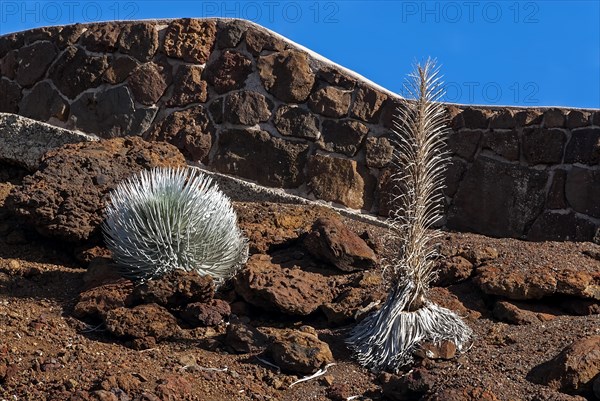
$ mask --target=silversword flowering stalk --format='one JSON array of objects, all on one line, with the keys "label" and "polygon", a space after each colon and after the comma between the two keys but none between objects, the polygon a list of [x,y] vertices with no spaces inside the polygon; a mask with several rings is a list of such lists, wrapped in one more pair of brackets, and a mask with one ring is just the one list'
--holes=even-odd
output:
[{"label": "silversword flowering stalk", "polygon": [[448,158],[445,149],[445,141],[447,136],[446,113],[439,101],[443,94],[439,70],[429,59],[423,66],[417,66],[416,72],[409,77],[407,88],[413,100],[405,100],[398,109],[392,136],[395,147],[394,160],[395,173],[391,179],[400,193],[393,202],[400,206],[390,217],[392,239],[402,245],[391,262],[392,288],[382,308],[367,317],[354,328],[348,342],[355,352],[360,363],[375,370],[389,370],[396,371],[412,362],[414,349],[423,341],[438,343],[445,340],[453,341],[460,351],[470,340],[472,331],[455,313],[428,300],[428,289],[435,274],[433,266],[437,253],[434,241],[439,237],[440,232],[431,228],[441,219],[443,176]]},{"label": "silversword flowering stalk", "polygon": [[123,181],[110,193],[110,200],[106,208],[106,218],[103,228],[105,240],[122,275],[136,281],[143,281],[161,276],[175,269],[198,272],[203,275],[211,275],[218,282],[232,275],[248,258],[248,244],[237,224],[237,217],[228,197],[218,189],[210,177],[195,169],[189,168],[156,168],[143,171]]}]

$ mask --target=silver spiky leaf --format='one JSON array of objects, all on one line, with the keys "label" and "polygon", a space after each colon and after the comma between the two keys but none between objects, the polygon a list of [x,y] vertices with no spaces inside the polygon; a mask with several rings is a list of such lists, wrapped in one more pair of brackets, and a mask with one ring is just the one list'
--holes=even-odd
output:
[{"label": "silver spiky leaf", "polygon": [[143,281],[161,276],[175,269],[198,272],[203,275],[210,275],[218,282],[231,276],[248,258],[248,244],[237,224],[237,217],[228,197],[219,190],[210,177],[195,169],[156,168],[143,171],[121,182],[110,194],[110,200],[106,208],[106,218],[103,228],[105,240],[122,275],[136,281]]},{"label": "silver spiky leaf", "polygon": [[396,371],[412,362],[414,349],[424,340],[437,344],[444,340],[452,341],[461,351],[470,340],[473,331],[453,312],[428,301],[428,290],[435,273],[433,269],[434,260],[438,256],[434,241],[441,233],[431,228],[441,219],[443,177],[448,158],[444,147],[448,132],[444,107],[438,102],[444,93],[438,67],[429,59],[423,66],[417,66],[415,73],[409,76],[407,88],[414,100],[404,100],[398,110],[392,136],[395,147],[394,160],[396,173],[391,177],[400,194],[394,201],[399,207],[390,217],[391,228],[390,235],[392,240],[401,244],[398,252],[391,261],[392,289],[381,309],[368,316],[352,330],[348,343],[355,352],[360,363],[377,371],[382,370]]}]

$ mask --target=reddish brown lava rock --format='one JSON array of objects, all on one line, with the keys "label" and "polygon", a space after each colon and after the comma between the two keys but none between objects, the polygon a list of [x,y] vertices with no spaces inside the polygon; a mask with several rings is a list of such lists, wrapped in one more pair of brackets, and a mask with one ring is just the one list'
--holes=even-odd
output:
[{"label": "reddish brown lava rock", "polygon": [[365,180],[359,171],[358,163],[354,160],[326,156],[319,154],[309,157],[308,171],[309,179],[309,186],[317,198],[342,204],[351,208],[358,209],[365,207]]},{"label": "reddish brown lava rock", "polygon": [[110,283],[103,284],[82,292],[77,303],[74,308],[74,316],[80,318],[105,319],[109,311],[118,308],[122,308],[130,306],[131,294],[133,287],[132,283],[124,279]]},{"label": "reddish brown lava rock", "polygon": [[383,105],[387,99],[387,95],[369,87],[365,86],[360,86],[356,93],[356,97],[351,110],[351,115],[363,121],[370,122],[377,122],[382,110]]},{"label": "reddish brown lava rock", "polygon": [[394,148],[387,138],[383,137],[367,137],[365,145],[366,163],[368,167],[379,168],[384,168],[392,161]]},{"label": "reddish brown lava rock", "polygon": [[270,101],[263,95],[257,92],[244,90],[230,93],[225,97],[224,110],[224,119],[232,124],[252,126],[261,122],[265,122],[270,118],[272,105]]},{"label": "reddish brown lava rock", "polygon": [[240,322],[228,324],[226,332],[225,344],[233,348],[236,352],[243,353],[255,352],[263,349],[268,344],[268,337],[251,325]]},{"label": "reddish brown lava rock", "polygon": [[315,257],[331,263],[342,271],[350,271],[370,269],[375,267],[377,263],[377,257],[372,249],[366,244],[364,240],[347,228],[340,220],[332,218],[319,218],[313,225],[311,232],[309,232],[304,241],[304,245],[309,252]]},{"label": "reddish brown lava rock", "polygon": [[19,216],[23,217],[42,234],[72,242],[85,240],[98,231],[103,218],[103,211],[107,194],[117,183],[140,170],[161,166],[185,166],[185,160],[179,151],[171,145],[163,143],[149,143],[137,137],[128,137],[67,145],[50,151],[45,154],[37,172],[25,178],[22,187],[16,188],[6,200],[6,206]]},{"label": "reddish brown lava rock", "polygon": [[560,294],[600,300],[600,271],[580,271],[570,268],[565,268],[558,270],[549,266],[539,266],[535,269],[517,269],[513,266],[497,265],[484,265],[476,270],[476,275],[474,281],[485,293],[502,296],[515,300],[538,299],[548,296]]},{"label": "reddish brown lava rock", "polygon": [[189,324],[193,327],[204,326],[217,326],[232,313],[229,305],[226,301],[219,299],[213,299],[207,302],[197,302],[188,304],[181,313],[181,317]]},{"label": "reddish brown lava rock", "polygon": [[351,101],[351,93],[335,87],[333,86],[327,86],[312,93],[309,100],[308,104],[312,111],[327,117],[338,118],[347,114]]},{"label": "reddish brown lava rock", "polygon": [[258,68],[259,74],[266,89],[276,97],[284,102],[293,103],[297,103],[305,101],[310,94],[315,81],[315,76],[310,67],[308,57],[306,53],[288,50],[260,57],[258,61]]},{"label": "reddish brown lava rock", "polygon": [[81,36],[81,42],[86,48],[88,50],[95,52],[111,52],[115,51],[118,45],[118,40],[121,30],[120,24],[116,22],[108,22],[104,23],[91,24],[86,31]]},{"label": "reddish brown lava rock", "polygon": [[369,128],[361,122],[349,120],[325,120],[322,125],[322,137],[323,143],[320,145],[326,150],[332,152],[336,152],[344,154],[348,156],[354,156],[361,147],[365,137],[369,133]]},{"label": "reddish brown lava rock", "polygon": [[589,336],[576,341],[562,350],[558,355],[549,361],[537,366],[530,371],[527,378],[537,383],[546,385],[556,390],[567,393],[572,393],[591,392],[594,379],[600,374],[600,336]]},{"label": "reddish brown lava rock", "polygon": [[449,388],[435,393],[424,399],[427,401],[499,401],[499,400],[492,390],[478,387],[467,386],[467,387],[459,389]]},{"label": "reddish brown lava rock", "polygon": [[421,368],[417,368],[404,375],[400,376],[387,373],[383,373],[379,376],[379,380],[382,386],[382,393],[389,399],[395,401],[399,401],[419,399],[429,391],[435,385],[435,378],[426,370]]},{"label": "reddish brown lava rock", "polygon": [[452,341],[444,340],[437,344],[430,342],[424,342],[420,344],[418,348],[414,351],[414,355],[423,359],[427,358],[437,360],[448,360],[454,358],[456,355],[457,347]]},{"label": "reddish brown lava rock", "polygon": [[253,56],[257,56],[264,50],[281,51],[286,48],[286,43],[272,34],[256,26],[251,26],[246,32],[245,40],[247,48]]},{"label": "reddish brown lava rock", "polygon": [[215,133],[215,128],[209,117],[208,112],[204,106],[200,105],[171,113],[155,124],[154,129],[150,129],[144,138],[150,141],[168,142],[176,146],[188,158],[192,160],[205,162],[210,151]]},{"label": "reddish brown lava rock", "polygon": [[115,84],[123,82],[138,66],[139,64],[136,60],[131,57],[127,56],[122,56],[120,57],[113,57],[111,60],[109,65],[103,74],[102,79],[107,82],[111,84]]},{"label": "reddish brown lava rock", "polygon": [[312,140],[318,139],[320,135],[319,126],[319,121],[318,117],[309,111],[299,107],[292,107],[287,105],[283,105],[278,108],[273,121],[279,133],[285,136],[291,136],[309,139]]},{"label": "reddish brown lava rock", "polygon": [[137,303],[155,303],[170,308],[176,308],[180,306],[192,303],[205,303],[210,301],[214,297],[215,285],[210,275],[200,275],[195,272],[188,272],[180,269],[176,269],[160,278],[151,280],[137,286],[132,295],[132,302]]},{"label": "reddish brown lava rock", "polygon": [[194,394],[194,387],[190,380],[178,374],[176,375],[170,375],[158,381],[158,384],[155,390],[156,395],[156,399],[148,399],[148,401],[163,400],[182,400],[187,398],[192,394]]},{"label": "reddish brown lava rock", "polygon": [[275,364],[284,370],[292,373],[309,374],[313,373],[327,364],[333,362],[333,356],[329,347],[325,342],[319,340],[313,329],[305,326],[305,331],[287,330],[277,331],[272,334],[271,343],[267,348],[267,352],[272,358]]},{"label": "reddish brown lava rock", "polygon": [[324,304],[332,301],[333,294],[326,277],[317,273],[306,272],[298,268],[284,268],[277,264],[272,263],[271,258],[267,255],[257,255],[251,257],[244,268],[235,276],[235,290],[249,303],[267,310],[276,309],[284,313],[292,315],[308,315]]},{"label": "reddish brown lava rock", "polygon": [[436,267],[437,277],[434,282],[435,286],[447,286],[467,279],[472,275],[474,267],[470,261],[461,256],[456,256],[442,260]]},{"label": "reddish brown lava rock", "polygon": [[324,304],[320,308],[327,318],[330,325],[339,325],[348,324],[359,320],[374,309],[377,305],[384,301],[387,295],[383,284],[383,280],[380,274],[369,272],[364,272],[353,280],[346,286],[340,286],[337,290],[339,294],[332,302]]},{"label": "reddish brown lava rock", "polygon": [[158,341],[176,337],[181,331],[174,316],[169,313],[166,309],[156,304],[146,304],[137,306],[131,309],[127,308],[119,308],[111,310],[107,313],[104,322],[108,331],[114,335],[120,337],[127,339],[142,339],[148,337],[152,337]]},{"label": "reddish brown lava rock", "polygon": [[162,72],[162,67],[157,64],[150,62],[138,66],[132,73],[129,79],[129,86],[134,97],[139,102],[146,105],[151,105],[155,103],[161,98],[167,87],[167,78]]},{"label": "reddish brown lava rock", "polygon": [[179,19],[171,22],[166,30],[163,48],[166,55],[176,58],[180,58],[187,62],[194,63],[203,64],[207,61],[214,44],[216,33],[216,25],[215,21],[207,21],[195,19]]},{"label": "reddish brown lava rock", "polygon": [[543,320],[550,320],[554,317],[550,315],[544,314],[538,314],[532,311],[519,308],[520,305],[511,302],[503,301],[497,301],[493,309],[493,313],[494,317],[502,321],[514,324],[521,325],[540,323]]},{"label": "reddish brown lava rock", "polygon": [[192,65],[180,65],[173,81],[178,84],[174,86],[172,96],[167,100],[166,105],[172,107],[183,107],[193,103],[202,103],[206,102],[208,95],[207,82],[202,80],[203,67]]},{"label": "reddish brown lava rock", "polygon": [[309,231],[316,218],[320,217],[335,216],[335,212],[325,207],[316,207],[306,208],[290,205],[282,205],[264,204],[263,207],[257,209],[254,202],[248,203],[237,203],[236,207],[240,227],[246,234],[249,241],[250,253],[267,253],[270,249],[297,239],[300,233]]},{"label": "reddish brown lava rock", "polygon": [[248,76],[252,71],[252,61],[246,56],[239,52],[231,50],[226,50],[207,66],[205,73],[205,80],[212,85],[217,93],[221,94],[232,90],[239,89],[243,86]]}]

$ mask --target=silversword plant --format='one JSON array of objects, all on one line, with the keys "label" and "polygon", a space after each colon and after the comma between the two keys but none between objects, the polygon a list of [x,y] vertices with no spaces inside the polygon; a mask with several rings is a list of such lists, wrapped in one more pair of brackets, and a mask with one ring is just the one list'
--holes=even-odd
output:
[{"label": "silversword plant", "polygon": [[394,201],[399,207],[390,217],[392,241],[402,244],[391,262],[391,290],[381,309],[368,316],[354,328],[348,342],[355,352],[360,363],[377,371],[384,370],[397,371],[413,361],[413,353],[420,343],[426,341],[436,344],[446,340],[454,342],[458,350],[462,350],[470,340],[473,331],[455,313],[428,300],[428,289],[434,277],[434,263],[438,256],[434,242],[441,234],[432,227],[441,219],[443,178],[448,158],[444,147],[448,131],[445,108],[439,102],[444,92],[438,70],[433,61],[429,60],[422,66],[417,66],[416,71],[409,78],[407,87],[413,100],[404,100],[398,111],[392,134],[395,147],[394,160],[395,173],[391,179],[400,193]]},{"label": "silversword plant", "polygon": [[143,171],[123,181],[111,192],[103,230],[106,243],[119,267],[122,275],[135,281],[143,281],[161,276],[175,269],[198,272],[203,275],[210,275],[218,282],[231,276],[248,258],[248,244],[237,224],[237,217],[228,197],[218,189],[210,177],[193,168],[156,168]]}]

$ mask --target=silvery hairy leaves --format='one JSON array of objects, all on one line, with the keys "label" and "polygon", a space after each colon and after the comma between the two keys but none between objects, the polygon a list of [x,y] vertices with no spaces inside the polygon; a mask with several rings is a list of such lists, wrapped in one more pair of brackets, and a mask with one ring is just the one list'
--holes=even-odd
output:
[{"label": "silvery hairy leaves", "polygon": [[247,242],[237,224],[237,217],[228,197],[218,189],[210,177],[193,168],[175,169],[169,167],[143,171],[123,181],[111,192],[109,202],[106,208],[106,218],[103,228],[105,240],[122,275],[135,281],[142,281],[160,277],[175,269],[197,272],[202,275],[210,275],[218,282],[231,276],[247,260],[248,254]]}]

